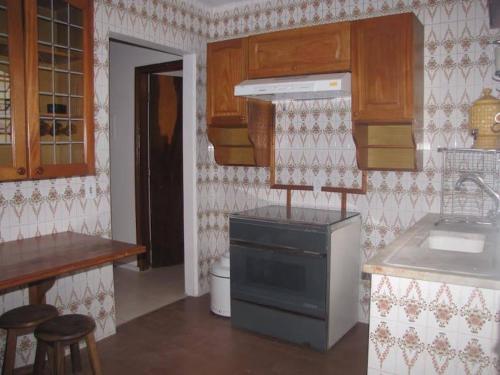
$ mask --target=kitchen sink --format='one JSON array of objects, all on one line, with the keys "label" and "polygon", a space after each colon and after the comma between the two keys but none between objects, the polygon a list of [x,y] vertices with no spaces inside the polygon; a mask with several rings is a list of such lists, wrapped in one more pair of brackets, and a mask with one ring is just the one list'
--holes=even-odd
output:
[{"label": "kitchen sink", "polygon": [[420,247],[432,250],[461,252],[466,253],[480,253],[483,251],[485,242],[485,235],[477,233],[458,232],[452,231],[430,230],[427,238],[421,243]]}]

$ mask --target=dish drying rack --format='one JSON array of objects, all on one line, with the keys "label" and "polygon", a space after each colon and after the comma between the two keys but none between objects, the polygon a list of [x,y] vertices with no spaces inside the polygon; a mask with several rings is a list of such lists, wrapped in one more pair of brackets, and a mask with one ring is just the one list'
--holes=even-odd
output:
[{"label": "dish drying rack", "polygon": [[468,181],[463,183],[460,190],[455,189],[455,185],[457,181],[462,174],[475,174],[481,177],[487,185],[494,189],[496,192],[500,192],[500,150],[488,150],[465,148],[455,148],[453,149],[441,148],[437,150],[443,154],[442,173],[441,206],[440,213],[441,221],[480,223],[494,223],[494,218],[488,215],[490,211],[495,209],[495,204],[493,199],[482,189],[474,183]]}]

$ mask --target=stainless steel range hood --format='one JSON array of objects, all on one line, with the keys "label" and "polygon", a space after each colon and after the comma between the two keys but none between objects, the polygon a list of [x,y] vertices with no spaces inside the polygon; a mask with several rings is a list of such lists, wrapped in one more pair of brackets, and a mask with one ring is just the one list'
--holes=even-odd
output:
[{"label": "stainless steel range hood", "polygon": [[235,86],[234,92],[235,96],[240,96],[268,101],[291,100],[304,100],[334,98],[351,96],[351,73],[335,73],[333,74],[323,74],[303,76],[272,78],[246,80]]}]

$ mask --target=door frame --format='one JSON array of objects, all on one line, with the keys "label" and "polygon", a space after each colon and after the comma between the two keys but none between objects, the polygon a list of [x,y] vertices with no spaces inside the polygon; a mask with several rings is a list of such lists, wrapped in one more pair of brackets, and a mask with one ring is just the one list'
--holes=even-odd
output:
[{"label": "door frame", "polygon": [[146,253],[137,255],[137,265],[141,271],[145,270],[151,267],[151,254],[150,211],[144,202],[149,202],[150,198],[148,168],[143,167],[148,165],[149,155],[149,140],[148,117],[149,107],[147,98],[149,94],[148,85],[149,75],[156,73],[164,73],[183,70],[183,60],[177,60],[169,62],[136,67],[135,69],[134,116],[134,139],[135,145],[134,150],[135,158],[134,157],[135,180],[136,231],[137,243],[146,246]]}]

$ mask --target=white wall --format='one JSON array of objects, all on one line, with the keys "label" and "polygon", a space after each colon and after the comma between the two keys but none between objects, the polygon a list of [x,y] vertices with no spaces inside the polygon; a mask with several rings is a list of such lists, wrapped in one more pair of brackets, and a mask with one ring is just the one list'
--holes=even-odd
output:
[{"label": "white wall", "polygon": [[134,146],[134,67],[183,59],[181,57],[163,52],[131,45],[111,40],[109,48],[110,62],[110,155],[112,239],[134,243],[136,242],[135,201]]}]

